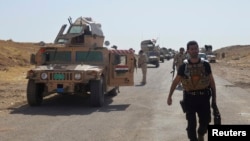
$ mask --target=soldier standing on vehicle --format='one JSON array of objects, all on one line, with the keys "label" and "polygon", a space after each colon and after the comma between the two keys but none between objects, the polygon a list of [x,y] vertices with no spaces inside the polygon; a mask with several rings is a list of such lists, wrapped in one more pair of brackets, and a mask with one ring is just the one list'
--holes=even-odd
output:
[{"label": "soldier standing on vehicle", "polygon": [[[211,121],[210,98],[212,93],[212,105],[216,105],[216,88],[215,84],[210,65],[208,62],[202,60],[198,57],[199,49],[197,41],[191,41],[187,43],[187,52],[190,54],[189,59],[184,61],[184,64],[181,65],[178,71],[178,73],[173,82],[171,86],[167,101],[167,104],[170,105],[172,104],[172,96],[176,86],[181,81],[183,85],[184,103],[185,110],[187,122],[187,129],[186,127],[188,138],[192,141],[204,141],[204,136],[207,132],[207,127]],[[196,133],[197,124],[196,113],[198,116],[198,128]],[[198,131],[198,139],[197,137],[197,133]]]},{"label": "soldier standing on vehicle", "polygon": [[[173,66],[171,67],[173,67],[173,71],[176,70],[177,70],[177,73],[179,68],[183,63],[183,62],[186,58],[186,53],[185,55],[184,48],[182,47],[179,49],[179,53],[174,56],[173,62]],[[181,87],[181,83],[180,84],[179,82],[178,87]]]},{"label": "soldier standing on vehicle", "polygon": [[141,50],[139,51],[138,64],[138,68],[141,68],[143,77],[142,76],[142,80],[141,84],[144,85],[146,84],[146,80],[147,66],[147,58],[146,54],[144,54],[143,50]]}]

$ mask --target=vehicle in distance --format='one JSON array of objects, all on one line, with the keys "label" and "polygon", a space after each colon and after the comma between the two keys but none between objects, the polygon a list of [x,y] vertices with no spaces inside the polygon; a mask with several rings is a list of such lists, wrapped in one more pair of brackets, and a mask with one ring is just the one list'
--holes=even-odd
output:
[{"label": "vehicle in distance", "polygon": [[208,53],[206,56],[208,61],[211,63],[215,63],[216,61],[216,56],[212,53]]},{"label": "vehicle in distance", "polygon": [[200,53],[198,54],[199,58],[200,58],[207,62],[209,62],[207,59],[207,55],[204,53]]}]

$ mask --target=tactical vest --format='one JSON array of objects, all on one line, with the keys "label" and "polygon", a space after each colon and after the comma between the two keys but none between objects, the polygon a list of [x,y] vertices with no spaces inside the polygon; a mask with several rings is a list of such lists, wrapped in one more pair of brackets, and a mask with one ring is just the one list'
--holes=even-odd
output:
[{"label": "tactical vest", "polygon": [[210,80],[209,76],[205,70],[204,62],[201,58],[200,63],[196,64],[192,64],[188,63],[188,60],[186,60],[184,61],[185,65],[185,69],[184,72],[185,76],[181,78],[182,86],[183,84],[183,89],[186,91],[191,91],[200,90],[208,88],[209,84],[210,84]]}]

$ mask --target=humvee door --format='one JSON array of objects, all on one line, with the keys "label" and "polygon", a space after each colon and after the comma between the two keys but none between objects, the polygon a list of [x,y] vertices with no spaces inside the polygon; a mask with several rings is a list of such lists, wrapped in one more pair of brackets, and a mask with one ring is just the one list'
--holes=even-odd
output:
[{"label": "humvee door", "polygon": [[130,86],[134,85],[134,59],[135,59],[133,51],[127,50],[110,50],[110,60],[109,64],[111,69],[109,71],[109,76],[108,85],[111,86]]}]

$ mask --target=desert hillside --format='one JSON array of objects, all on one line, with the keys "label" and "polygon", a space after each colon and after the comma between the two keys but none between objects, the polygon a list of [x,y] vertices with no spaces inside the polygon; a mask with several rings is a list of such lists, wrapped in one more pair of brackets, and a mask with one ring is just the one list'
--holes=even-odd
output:
[{"label": "desert hillside", "polygon": [[10,40],[6,41],[0,40],[0,71],[7,70],[11,68],[12,67],[17,67],[28,66],[29,64],[30,55],[31,53],[35,53],[39,47],[39,44],[33,43],[24,43],[14,42]]},{"label": "desert hillside", "polygon": [[[224,47],[214,51],[217,55],[217,58],[220,60],[225,62],[229,65],[237,67],[250,67],[250,45],[236,45],[234,46]],[[224,59],[223,56],[223,52],[224,54]]]}]

